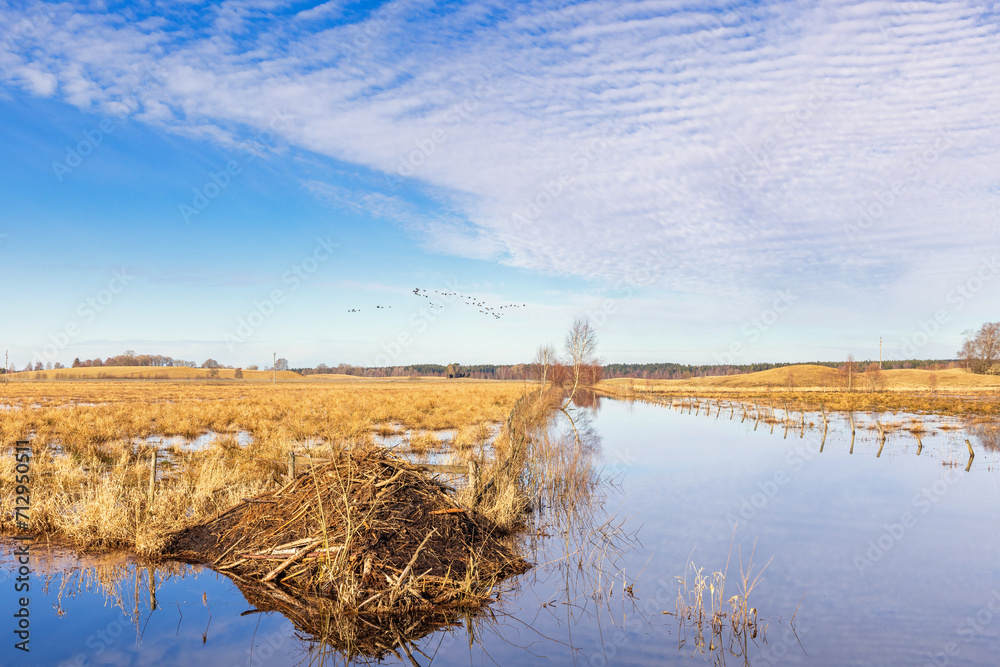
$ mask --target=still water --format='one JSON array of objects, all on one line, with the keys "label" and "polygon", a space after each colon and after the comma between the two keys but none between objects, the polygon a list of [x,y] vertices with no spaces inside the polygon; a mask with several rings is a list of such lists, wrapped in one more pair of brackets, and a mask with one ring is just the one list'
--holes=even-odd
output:
[{"label": "still water", "polygon": [[[805,415],[806,429],[775,427],[713,404],[709,412],[606,400],[593,410],[576,409],[572,426],[564,420],[552,428],[567,435],[576,427],[606,482],[574,513],[547,506],[527,543],[535,569],[506,584],[489,612],[445,627],[381,657],[386,664],[771,665],[996,665],[1000,649],[1000,506],[995,439],[985,427],[919,417],[926,425],[921,448],[910,431],[890,427],[884,447],[870,424],[905,425],[915,415],[855,413],[859,425],[852,452],[850,427],[844,416],[833,416],[824,441],[820,415]],[[14,650],[18,598],[12,542],[0,542],[0,602],[6,622],[0,654],[2,665],[311,665],[344,663],[344,655],[321,650],[279,613],[257,613],[229,579],[206,568],[179,566],[156,569],[124,559],[87,560],[38,544],[31,545],[30,654]],[[740,570],[760,579],[748,599],[757,614],[758,632],[744,650],[706,632],[700,647],[695,626],[680,623],[675,613],[680,575],[692,582],[692,566],[726,573],[725,600],[739,592]],[[977,453],[968,471],[967,437]]]}]

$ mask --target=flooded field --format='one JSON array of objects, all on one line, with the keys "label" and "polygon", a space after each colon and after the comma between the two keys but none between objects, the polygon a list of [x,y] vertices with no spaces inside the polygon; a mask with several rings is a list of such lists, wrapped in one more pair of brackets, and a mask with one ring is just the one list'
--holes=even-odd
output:
[{"label": "flooded field", "polygon": [[[1000,647],[1000,496],[996,437],[990,425],[917,415],[855,413],[856,435],[845,415],[832,415],[825,439],[820,414],[789,415],[798,428],[745,416],[738,404],[667,406],[604,400],[592,409],[574,409],[572,424],[562,418],[554,427],[568,447],[584,448],[605,483],[570,502],[550,490],[538,489],[538,518],[521,542],[534,569],[503,583],[497,600],[484,614],[439,616],[434,623],[380,629],[382,646],[326,647],[303,629],[302,619],[288,618],[210,568],[184,565],[150,566],[125,558],[83,559],[36,543],[31,546],[31,654],[13,649],[16,565],[11,541],[2,542],[0,597],[8,624],[0,665],[307,665],[375,662],[446,665],[489,664],[977,665],[994,663]],[[678,593],[685,586],[682,608],[691,609],[696,569],[725,573],[722,627],[678,616]],[[758,584],[746,597],[754,621],[751,633],[733,634],[731,597],[744,594],[742,575]],[[328,617],[328,627],[345,623],[344,619]],[[884,445],[874,422],[885,428]],[[976,454],[970,462],[966,439]],[[701,599],[710,607],[711,590]]]}]

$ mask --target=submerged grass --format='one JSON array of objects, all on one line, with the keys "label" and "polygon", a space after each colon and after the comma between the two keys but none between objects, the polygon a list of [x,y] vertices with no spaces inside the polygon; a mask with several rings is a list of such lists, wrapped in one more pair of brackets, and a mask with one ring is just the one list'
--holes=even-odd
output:
[{"label": "submerged grass", "polygon": [[755,543],[745,569],[740,552],[740,568],[736,594],[727,599],[725,591],[729,572],[729,558],[724,570],[706,574],[689,559],[684,574],[676,577],[679,587],[674,613],[679,623],[679,644],[683,647],[691,638],[697,653],[713,656],[726,654],[741,658],[749,665],[749,644],[759,639],[766,641],[767,624],[759,620],[757,610],[750,599],[753,592],[763,580],[763,574],[771,560],[754,574]]}]

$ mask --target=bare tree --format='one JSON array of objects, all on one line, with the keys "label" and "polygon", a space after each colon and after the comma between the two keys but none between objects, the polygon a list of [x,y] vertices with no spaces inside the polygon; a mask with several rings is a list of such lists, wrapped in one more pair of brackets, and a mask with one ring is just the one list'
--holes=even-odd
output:
[{"label": "bare tree", "polygon": [[564,345],[567,354],[572,365],[573,387],[563,409],[569,405],[579,385],[582,371],[584,366],[593,363],[597,345],[597,339],[596,332],[586,317],[575,319],[571,328],[566,337]]},{"label": "bare tree", "polygon": [[872,362],[867,367],[862,377],[865,389],[870,392],[880,392],[884,390],[886,384],[886,380],[884,372],[877,363]]},{"label": "bare tree", "polygon": [[842,383],[848,392],[853,390],[854,375],[858,372],[857,363],[853,355],[848,353],[845,363],[838,369],[841,376]]},{"label": "bare tree", "polygon": [[533,365],[536,366],[537,376],[540,382],[540,392],[545,388],[549,368],[556,361],[556,353],[554,347],[550,344],[545,344],[538,347]]},{"label": "bare tree", "polygon": [[280,371],[287,371],[289,368],[288,364],[288,360],[284,358],[278,358],[275,363],[275,370]]},{"label": "bare tree", "polygon": [[1000,355],[1000,322],[988,322],[983,324],[977,332],[970,330],[963,332],[966,337],[958,353],[958,357],[963,363],[967,369],[974,373],[988,373],[997,362]]}]

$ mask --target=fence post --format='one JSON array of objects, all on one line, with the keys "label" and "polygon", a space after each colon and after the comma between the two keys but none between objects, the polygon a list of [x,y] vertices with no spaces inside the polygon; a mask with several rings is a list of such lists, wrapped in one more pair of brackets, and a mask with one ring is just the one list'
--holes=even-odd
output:
[{"label": "fence post", "polygon": [[150,507],[152,507],[155,496],[155,486],[157,463],[157,450],[154,448],[151,459],[151,467],[149,485],[149,490],[148,494]]},{"label": "fence post", "polygon": [[288,457],[288,474],[290,480],[294,479],[296,475],[296,456],[294,451],[290,451]]},{"label": "fence post", "polygon": [[478,463],[474,460],[470,460],[468,465],[469,467],[469,484],[472,491],[473,506],[475,507],[478,503],[478,499],[479,489],[478,485],[479,481],[478,468]]}]

